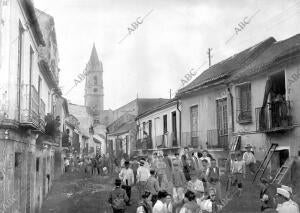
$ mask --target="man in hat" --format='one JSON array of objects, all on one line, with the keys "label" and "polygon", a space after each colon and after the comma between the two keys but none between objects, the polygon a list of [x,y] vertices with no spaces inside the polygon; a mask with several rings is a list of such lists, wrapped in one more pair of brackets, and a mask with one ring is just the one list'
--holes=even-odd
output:
[{"label": "man in hat", "polygon": [[109,196],[108,201],[110,204],[113,210],[113,213],[124,213],[125,211],[125,203],[129,200],[124,189],[121,188],[121,183],[123,182],[119,179],[116,179],[115,182],[115,188],[114,190],[110,192]]},{"label": "man in hat", "polygon": [[131,191],[131,187],[134,183],[134,174],[132,169],[130,168],[129,167],[129,161],[125,161],[124,164],[125,167],[121,169],[121,171],[119,175],[119,177],[122,181],[122,188],[125,189],[127,195],[129,199],[128,200],[126,203],[126,205],[130,205]]},{"label": "man in hat", "polygon": [[137,181],[137,185],[139,193],[139,198],[141,198],[141,197],[144,193],[147,181],[150,176],[150,172],[148,168],[145,165],[144,161],[142,159],[140,162],[140,165],[137,170],[137,177],[136,175]]},{"label": "man in hat", "polygon": [[243,155],[243,159],[245,162],[246,168],[252,173],[250,174],[254,174],[256,169],[255,168],[256,160],[254,155],[251,151],[252,147],[250,144],[247,144],[245,148],[246,150],[246,151]]},{"label": "man in hat", "polygon": [[299,207],[295,202],[291,200],[290,196],[290,192],[283,188],[277,188],[277,192],[276,197],[277,206],[276,211],[279,213],[299,213]]}]

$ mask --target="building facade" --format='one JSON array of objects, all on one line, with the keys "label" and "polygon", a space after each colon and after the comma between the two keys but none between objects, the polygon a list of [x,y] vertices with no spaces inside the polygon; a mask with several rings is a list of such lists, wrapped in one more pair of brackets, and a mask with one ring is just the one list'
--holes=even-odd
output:
[{"label": "building facade", "polygon": [[[45,25],[54,27],[54,22],[50,23],[53,18],[47,14],[43,13],[39,18],[31,0],[12,0],[0,4],[1,25],[0,32],[0,70],[1,74],[0,87],[1,98],[0,103],[0,147],[1,151],[0,156],[0,201],[1,211],[8,212],[39,212],[42,202],[45,198],[52,184],[54,177],[54,157],[55,149],[60,146],[57,134],[59,126],[59,119],[55,119],[53,114],[56,104],[55,97],[59,96],[61,93],[58,87],[58,55],[56,47],[55,31],[50,33],[46,29]],[[48,47],[52,45],[52,50]]]}]

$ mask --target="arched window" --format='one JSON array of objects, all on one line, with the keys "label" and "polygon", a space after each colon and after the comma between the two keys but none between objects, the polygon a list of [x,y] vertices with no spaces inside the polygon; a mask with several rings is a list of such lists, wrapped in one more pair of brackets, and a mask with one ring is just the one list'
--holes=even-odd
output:
[{"label": "arched window", "polygon": [[97,85],[98,84],[97,77],[98,76],[94,76],[93,78],[94,82],[94,85]]}]

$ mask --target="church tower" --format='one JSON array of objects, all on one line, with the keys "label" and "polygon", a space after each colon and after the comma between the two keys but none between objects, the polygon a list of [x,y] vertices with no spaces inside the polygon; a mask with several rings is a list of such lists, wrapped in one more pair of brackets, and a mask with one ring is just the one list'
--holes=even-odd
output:
[{"label": "church tower", "polygon": [[99,115],[101,111],[103,111],[104,106],[104,102],[103,81],[103,71],[102,62],[99,60],[97,52],[94,43],[92,50],[90,58],[86,68],[86,73],[85,94],[85,106],[89,108],[95,116]]}]

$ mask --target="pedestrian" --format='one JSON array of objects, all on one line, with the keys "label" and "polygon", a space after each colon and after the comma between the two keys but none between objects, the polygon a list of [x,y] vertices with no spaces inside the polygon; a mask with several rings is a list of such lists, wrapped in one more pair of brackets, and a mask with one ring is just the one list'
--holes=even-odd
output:
[{"label": "pedestrian", "polygon": [[261,178],[261,187],[260,194],[261,208],[261,212],[269,212],[274,210],[275,208],[274,198],[276,193],[276,188],[270,184],[270,180],[265,178]]},{"label": "pedestrian", "polygon": [[128,200],[129,200],[124,189],[121,188],[121,182],[123,182],[119,179],[116,179],[115,182],[115,189],[111,192],[110,192],[109,196],[108,201],[112,207],[113,213],[124,213],[125,211],[125,205]]},{"label": "pedestrian", "polygon": [[201,206],[202,213],[217,213],[221,211],[224,206],[216,199],[216,189],[213,188],[209,188],[208,193],[209,196],[200,203],[200,208]]},{"label": "pedestrian", "polygon": [[242,191],[243,187],[243,179],[245,179],[246,175],[246,171],[245,164],[244,160],[242,158],[241,153],[238,153],[236,159],[232,162],[231,166],[232,182],[232,186],[233,186],[237,185],[238,191],[238,196],[241,196]]},{"label": "pedestrian", "polygon": [[211,165],[208,169],[206,174],[208,185],[208,187],[211,187],[216,189],[216,196],[217,201],[221,201],[221,190],[220,175],[219,168],[217,166],[216,161],[215,159],[211,159]]},{"label": "pedestrian", "polygon": [[164,153],[163,158],[164,163],[166,164],[166,168],[165,171],[168,181],[171,181],[172,177],[172,168],[173,170],[172,165],[172,163],[170,158],[169,158],[167,153]]},{"label": "pedestrian", "polygon": [[174,162],[173,167],[174,168],[172,174],[173,190],[173,194],[174,202],[179,202],[183,200],[184,198],[184,189],[186,186],[186,179],[183,172],[181,167],[178,164],[178,162]]},{"label": "pedestrian", "polygon": [[145,191],[143,195],[142,196],[142,200],[139,202],[136,213],[152,213],[152,204],[151,200],[152,196],[150,192],[149,191]]},{"label": "pedestrian", "polygon": [[150,172],[148,168],[144,166],[144,161],[140,161],[140,165],[137,170],[137,186],[139,194],[139,198],[141,198],[142,194],[144,194],[146,186],[147,181],[150,176]]},{"label": "pedestrian", "polygon": [[247,170],[245,171],[250,171],[251,174],[254,175],[256,171],[255,164],[256,166],[256,160],[254,155],[251,150],[253,147],[249,144],[247,144],[245,148],[246,150],[246,151],[243,155],[243,159],[245,162],[246,168]]},{"label": "pedestrian", "polygon": [[299,208],[298,204],[291,200],[290,196],[290,192],[283,188],[277,188],[277,193],[275,198],[276,198],[277,207],[276,209],[278,213],[299,213]]},{"label": "pedestrian", "polygon": [[167,213],[173,213],[173,208],[172,197],[169,193],[166,198],[166,202],[164,203],[166,210],[167,208]]},{"label": "pedestrian", "polygon": [[65,173],[69,171],[70,162],[68,158],[65,157],[64,159],[64,163]]},{"label": "pedestrian", "polygon": [[187,181],[191,180],[190,173],[190,167],[188,165],[188,157],[187,159],[186,155],[183,155],[181,159],[182,159],[183,171],[184,174]]},{"label": "pedestrian", "polygon": [[[166,188],[165,183],[165,179],[167,179],[167,173],[166,175],[167,166],[165,162],[164,161],[163,156],[161,153],[158,157],[157,168],[157,174],[160,187],[161,188],[167,189]],[[163,182],[164,180],[164,184]]]},{"label": "pedestrian", "polygon": [[180,170],[183,170],[183,166],[182,161],[179,156],[179,153],[177,152],[175,153],[175,157],[172,161],[173,165],[174,168],[174,164],[177,164],[178,165]]},{"label": "pedestrian", "polygon": [[152,195],[152,201],[153,205],[156,203],[157,199],[158,193],[160,190],[159,183],[156,177],[155,176],[155,170],[151,169],[153,170],[150,170],[150,176],[147,181],[146,184],[146,190],[150,191]]},{"label": "pedestrian", "polygon": [[159,191],[158,194],[158,199],[153,208],[153,213],[168,213],[168,211],[165,205],[164,204],[166,203],[166,199],[168,195],[167,191],[162,190],[164,191]]},{"label": "pedestrian", "polygon": [[191,174],[191,179],[192,180],[188,181],[187,186],[187,190],[189,190],[195,193],[197,195],[198,193],[200,198],[203,195],[204,191],[204,186],[202,181],[198,179],[198,176],[196,171],[192,171]]},{"label": "pedestrian", "polygon": [[125,167],[121,169],[121,171],[119,175],[119,177],[122,181],[122,188],[125,189],[126,193],[128,197],[128,201],[126,203],[127,207],[128,206],[130,205],[131,191],[131,187],[134,183],[134,176],[133,172],[131,168],[129,168],[129,161],[125,161],[124,164]]},{"label": "pedestrian", "polygon": [[200,210],[200,206],[197,204],[196,200],[196,196],[194,192],[188,190],[185,194],[186,201],[181,209],[179,213],[199,213],[201,209]]},{"label": "pedestrian", "polygon": [[137,170],[139,166],[139,164],[137,160],[137,158],[138,157],[134,156],[131,164],[131,167],[133,171],[135,180],[135,184],[137,181]]}]

